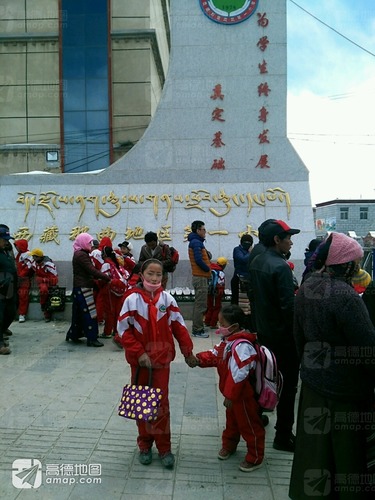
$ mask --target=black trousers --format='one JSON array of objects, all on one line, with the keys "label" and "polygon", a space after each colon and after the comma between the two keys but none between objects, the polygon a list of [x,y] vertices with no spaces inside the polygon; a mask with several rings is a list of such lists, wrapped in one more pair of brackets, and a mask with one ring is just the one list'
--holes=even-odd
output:
[{"label": "black trousers", "polygon": [[0,347],[4,346],[3,336],[6,331],[15,318],[16,312],[16,296],[10,298],[0,298]]},{"label": "black trousers", "polygon": [[282,344],[270,342],[271,341],[263,342],[261,338],[258,340],[275,353],[279,371],[283,374],[283,386],[279,402],[277,408],[277,419],[275,427],[278,437],[283,436],[288,437],[292,431],[295,420],[295,402],[297,390],[299,373],[299,362],[295,346],[294,341],[290,340]]}]

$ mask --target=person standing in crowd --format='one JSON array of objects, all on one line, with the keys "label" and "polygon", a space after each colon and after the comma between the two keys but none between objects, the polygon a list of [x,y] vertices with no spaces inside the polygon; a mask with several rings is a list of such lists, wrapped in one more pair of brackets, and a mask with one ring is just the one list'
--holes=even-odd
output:
[{"label": "person standing in crowd", "polygon": [[102,287],[104,312],[104,328],[103,333],[99,335],[100,338],[111,339],[116,334],[118,317],[122,304],[123,297],[127,288],[127,282],[121,269],[115,251],[110,247],[104,247],[102,254],[104,261],[101,270],[102,273],[107,274],[112,281],[103,285]]},{"label": "person standing in crowd", "polygon": [[58,284],[58,275],[56,266],[50,257],[44,255],[43,251],[39,248],[35,248],[29,253],[32,257],[32,269],[35,275],[36,282],[39,289],[40,303],[44,316],[46,322],[50,322],[52,318],[51,312],[48,309],[49,288]]},{"label": "person standing in crowd", "polygon": [[302,284],[312,272],[314,263],[314,259],[312,259],[314,253],[318,247],[322,242],[322,240],[320,239],[312,239],[309,243],[308,247],[305,250],[304,258],[304,262],[305,268],[302,274],[301,283]]},{"label": "person standing in crowd", "polygon": [[112,278],[96,269],[91,260],[90,255],[93,239],[91,235],[87,233],[81,233],[76,238],[73,244],[73,248],[74,252],[72,261],[73,271],[73,293],[72,316],[71,325],[66,336],[66,341],[71,341],[74,343],[80,343],[80,338],[87,337],[87,345],[91,347],[100,347],[104,345],[97,340],[98,336],[98,325],[97,316],[93,293],[94,279],[108,283]]},{"label": "person standing in crowd", "polygon": [[302,382],[298,413],[296,444],[289,489],[290,498],[297,500],[309,499],[317,495],[322,498],[347,500],[373,498],[374,494],[372,476],[366,469],[366,430],[373,425],[375,374],[374,354],[375,346],[375,331],[363,301],[351,284],[354,271],[363,256],[363,250],[356,240],[341,233],[333,232],[319,248],[317,260],[322,267],[311,275],[301,286],[295,300],[294,335],[301,366],[301,378]]},{"label": "person standing in crowd", "polygon": [[175,348],[174,339],[176,339],[187,364],[196,362],[193,352],[193,345],[182,316],[174,298],[162,288],[161,284],[163,273],[162,263],[157,259],[152,258],[144,262],[141,269],[141,283],[129,292],[123,304],[118,323],[118,334],[125,351],[125,357],[131,368],[131,376],[133,382],[138,368],[139,372],[138,384],[147,385],[149,376],[149,369],[152,369],[152,385],[161,389],[163,395],[157,420],[151,422],[137,421],[138,431],[139,462],[143,465],[149,465],[152,461],[152,447],[155,442],[162,464],[167,469],[173,468],[175,459],[171,449],[170,415],[168,393],[169,388],[170,364],[175,357]]},{"label": "person standing in crowd", "polygon": [[259,239],[258,243],[254,245],[251,251],[248,261],[248,270],[253,259],[258,255],[266,250],[266,246],[264,244],[264,230],[268,224],[273,223],[277,220],[275,219],[266,219],[258,228],[258,239]]},{"label": "person standing in crowd", "polygon": [[300,229],[292,229],[283,220],[276,220],[264,226],[262,232],[262,240],[265,250],[257,255],[251,262],[249,270],[250,274],[250,299],[252,310],[255,310],[255,324],[260,343],[264,345],[274,352],[278,363],[278,367],[283,376],[283,388],[277,410],[276,432],[273,444],[274,449],[290,452],[294,452],[295,442],[295,437],[292,431],[294,422],[294,408],[298,382],[299,364],[293,334],[293,320],[295,292],[292,272],[285,258],[292,246],[291,236],[299,233]]},{"label": "person standing in crowd", "polygon": [[191,266],[192,276],[192,284],[195,292],[193,308],[192,329],[192,335],[196,337],[203,338],[209,337],[208,333],[205,332],[203,320],[207,307],[208,280],[211,276],[210,257],[204,245],[206,233],[205,222],[198,220],[194,220],[191,225],[191,232],[188,236],[188,253]]},{"label": "person standing in crowd", "polygon": [[206,326],[216,330],[220,310],[225,291],[225,275],[224,270],[228,261],[226,257],[219,257],[215,263],[211,263],[211,277],[209,281],[207,300],[207,308],[204,320]]},{"label": "person standing in crowd", "polygon": [[26,317],[28,310],[30,298],[31,279],[34,273],[32,259],[28,247],[28,241],[25,239],[18,239],[20,240],[15,240],[14,245],[17,251],[16,262],[18,281],[18,306],[19,322],[22,323],[26,321]]},{"label": "person standing in crowd", "polygon": [[134,258],[132,253],[131,253],[133,248],[131,243],[125,240],[121,243],[118,244],[119,252],[120,256],[122,257],[123,261],[122,265],[129,275],[131,274],[136,264],[136,262]]},{"label": "person standing in crowd", "polygon": [[11,252],[8,251],[11,237],[8,226],[2,224],[0,227],[0,355],[6,355],[11,353],[8,341],[8,337],[11,333],[8,328],[15,318],[16,312],[17,292],[16,294],[17,284],[17,272],[14,258]]},{"label": "person standing in crowd", "polygon": [[[257,354],[252,344],[256,341],[256,334],[248,332],[243,326],[246,319],[244,312],[238,305],[230,305],[223,307],[219,315],[220,327],[216,333],[221,335],[221,342],[211,350],[199,353],[195,356],[201,368],[216,367],[219,375],[219,388],[224,397],[224,405],[226,409],[226,424],[222,436],[222,447],[218,454],[218,459],[227,460],[236,450],[241,437],[245,440],[247,447],[247,453],[244,461],[240,464],[239,469],[244,472],[252,472],[261,466],[264,458],[265,438],[265,432],[261,417],[260,409],[255,397],[254,389],[250,381],[250,377],[255,371]],[[237,345],[233,346],[236,341]]]},{"label": "person standing in crowd", "polygon": [[240,244],[233,249],[234,273],[231,282],[231,294],[232,292],[231,303],[234,304],[239,304],[239,299],[240,279],[248,281],[248,263],[250,255],[253,245],[253,239],[252,235],[248,234],[243,234],[240,240]]},{"label": "person standing in crowd", "polygon": [[145,244],[141,248],[138,262],[142,265],[145,261],[151,258],[155,258],[161,262],[163,267],[163,273],[162,286],[165,290],[167,285],[168,279],[168,269],[172,266],[171,254],[169,246],[163,243],[158,241],[157,233],[150,231],[146,233],[144,238]]},{"label": "person standing in crowd", "polygon": [[[97,314],[97,318],[99,325],[104,325],[104,295],[105,291],[102,289],[106,284],[101,280],[94,280],[94,298],[96,309]],[[108,247],[112,248],[112,241],[107,235],[99,241],[97,246],[91,251],[90,255],[92,262],[96,269],[100,271],[104,262],[103,254],[102,254],[104,247]],[[98,240],[94,240],[95,242]]]}]

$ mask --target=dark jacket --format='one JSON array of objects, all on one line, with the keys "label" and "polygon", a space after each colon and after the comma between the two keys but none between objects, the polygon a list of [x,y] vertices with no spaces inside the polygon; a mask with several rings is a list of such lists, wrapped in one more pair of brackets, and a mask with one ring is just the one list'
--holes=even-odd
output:
[{"label": "dark jacket", "polygon": [[294,300],[295,299],[293,277],[292,272],[283,255],[279,253],[272,248],[267,248],[266,250],[255,257],[250,264],[250,284],[249,297],[253,314],[254,311],[256,327],[260,342],[274,349],[278,346],[286,344],[293,344],[293,322]]},{"label": "dark jacket", "polygon": [[369,313],[370,318],[374,326],[375,326],[375,284],[373,280],[368,286],[362,296],[362,298],[364,302]]},{"label": "dark jacket", "polygon": [[154,250],[150,249],[146,243],[141,248],[140,254],[138,262],[141,264],[147,260],[153,258],[158,260],[162,263],[163,267],[163,272],[165,275],[172,264],[171,256],[171,252],[169,246],[162,243],[159,243]]},{"label": "dark jacket", "polygon": [[233,250],[233,255],[234,267],[235,275],[246,278],[248,277],[248,263],[250,256],[250,252],[241,245],[237,245]]},{"label": "dark jacket", "polygon": [[204,238],[200,237],[197,233],[191,232],[188,236],[189,245],[188,247],[189,259],[191,264],[192,272],[193,276],[205,277],[210,278],[211,275],[210,262],[207,251],[204,245]]},{"label": "dark jacket", "polygon": [[103,280],[107,282],[111,280],[109,276],[103,273],[96,269],[92,262],[88,252],[83,250],[79,250],[74,253],[72,261],[73,271],[73,287],[90,288],[94,288],[94,278]]},{"label": "dark jacket", "polygon": [[6,250],[0,250],[0,299],[9,298],[13,297],[16,290],[17,282],[17,273],[15,261],[13,256]]},{"label": "dark jacket", "polygon": [[301,379],[310,388],[328,398],[345,401],[349,399],[358,401],[365,400],[370,401],[373,396],[375,381],[375,366],[374,362],[375,342],[375,330],[370,320],[368,312],[361,298],[350,285],[339,279],[331,277],[328,273],[313,273],[299,289],[295,301],[294,335],[298,354],[301,359]]}]

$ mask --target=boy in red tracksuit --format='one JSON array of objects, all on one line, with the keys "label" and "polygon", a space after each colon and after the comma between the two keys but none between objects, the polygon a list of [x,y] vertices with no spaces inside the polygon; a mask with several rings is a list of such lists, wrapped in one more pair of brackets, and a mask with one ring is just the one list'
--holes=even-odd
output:
[{"label": "boy in red tracksuit", "polygon": [[16,262],[18,281],[18,304],[19,322],[22,323],[26,321],[26,315],[28,311],[29,303],[29,296],[31,285],[31,277],[33,276],[34,272],[32,268],[32,258],[30,255],[28,247],[28,241],[24,238],[19,240],[15,240],[14,245],[18,253],[15,258]]},{"label": "boy in red tracksuit", "polygon": [[163,466],[169,469],[173,468],[175,460],[171,450],[170,417],[168,391],[170,368],[170,364],[175,357],[174,337],[176,339],[187,364],[196,361],[192,353],[193,344],[175,299],[162,288],[163,267],[160,261],[152,258],[145,261],[142,266],[141,271],[142,283],[130,290],[123,304],[118,323],[118,334],[125,349],[125,358],[130,365],[133,382],[137,367],[141,367],[137,384],[148,385],[149,368],[152,368],[152,385],[161,389],[163,394],[157,420],[152,422],[137,421],[138,431],[137,443],[139,448],[139,460],[142,465],[149,465],[152,461],[152,446],[155,442]]},{"label": "boy in red tracksuit", "polygon": [[[251,472],[261,466],[264,458],[265,436],[265,431],[260,415],[260,409],[254,395],[254,390],[248,376],[255,370],[257,354],[252,344],[256,339],[256,334],[243,330],[242,326],[246,320],[243,310],[237,305],[232,304],[223,308],[219,315],[220,329],[216,332],[222,335],[221,342],[209,351],[201,352],[196,355],[199,367],[216,367],[219,375],[219,388],[224,397],[224,405],[226,409],[226,425],[222,435],[222,448],[217,455],[220,460],[226,460],[235,452],[241,436],[247,442],[247,453],[244,461],[240,464],[239,469],[244,472]],[[233,348],[233,343],[239,339],[243,340]]]},{"label": "boy in red tracksuit", "polygon": [[225,291],[225,277],[224,270],[227,264],[227,259],[224,257],[219,257],[216,262],[210,264],[211,270],[211,279],[209,283],[207,299],[207,310],[205,314],[205,325],[210,327],[214,330],[217,326],[218,317],[221,309],[222,301]]},{"label": "boy in red tracksuit", "polygon": [[44,314],[45,322],[51,322],[51,312],[47,310],[49,292],[49,288],[58,284],[58,275],[56,266],[50,257],[44,255],[43,250],[36,248],[29,253],[33,257],[32,266],[39,291],[41,308]]}]

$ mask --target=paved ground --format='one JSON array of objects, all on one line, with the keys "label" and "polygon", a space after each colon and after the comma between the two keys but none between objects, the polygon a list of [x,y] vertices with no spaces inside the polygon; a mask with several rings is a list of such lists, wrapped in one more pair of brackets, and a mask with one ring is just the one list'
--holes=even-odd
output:
[{"label": "paved ground", "polygon": [[[220,500],[255,499],[259,500],[286,499],[287,495],[292,455],[272,449],[274,414],[267,429],[265,466],[251,473],[244,473],[238,470],[239,463],[244,459],[245,448],[242,442],[236,454],[223,463],[217,459],[224,419],[223,398],[217,390],[216,370],[189,369],[179,353],[172,366],[170,396],[172,421],[173,450],[176,455],[176,465],[173,471],[163,470],[155,450],[153,463],[149,466],[141,466],[137,460],[135,423],[117,416],[117,409],[123,385],[129,382],[129,369],[122,352],[108,340],[104,340],[106,346],[96,349],[64,342],[68,323],[59,320],[48,324],[42,321],[28,321],[24,324],[12,323],[13,336],[9,338],[12,355],[0,357],[1,388],[0,399],[0,498],[6,500],[35,498],[53,500],[94,499],[157,500],[161,499],[188,500],[198,498]],[[218,340],[212,332],[209,339],[194,339],[195,352],[207,349]],[[36,470],[27,477],[34,487],[26,489],[25,476],[21,471],[34,465]],[[42,472],[37,469],[40,461]]]}]

